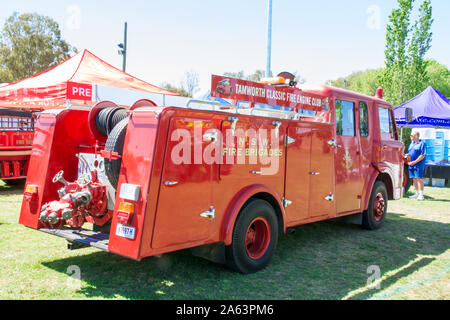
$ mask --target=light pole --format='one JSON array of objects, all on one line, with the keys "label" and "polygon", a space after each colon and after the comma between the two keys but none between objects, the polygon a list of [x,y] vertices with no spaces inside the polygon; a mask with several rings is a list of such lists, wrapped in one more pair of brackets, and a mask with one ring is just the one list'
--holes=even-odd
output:
[{"label": "light pole", "polygon": [[120,50],[118,52],[119,55],[123,55],[123,65],[122,69],[125,73],[126,69],[126,65],[127,47],[127,22],[125,22],[124,29],[124,42],[119,44],[118,45],[118,46]]},{"label": "light pole", "polygon": [[268,8],[267,29],[267,54],[266,73],[266,77],[270,77],[271,75],[271,48],[272,28],[272,0],[268,0]]}]

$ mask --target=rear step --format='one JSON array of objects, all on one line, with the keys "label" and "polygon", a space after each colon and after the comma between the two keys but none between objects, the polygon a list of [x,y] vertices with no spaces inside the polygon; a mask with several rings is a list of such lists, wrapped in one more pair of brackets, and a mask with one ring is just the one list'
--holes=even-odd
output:
[{"label": "rear step", "polygon": [[69,248],[77,249],[76,248],[91,246],[108,252],[109,235],[101,232],[87,230],[81,229],[53,229],[43,228],[38,230],[40,231],[60,237],[67,239],[70,243],[77,244],[74,246],[69,246]]}]

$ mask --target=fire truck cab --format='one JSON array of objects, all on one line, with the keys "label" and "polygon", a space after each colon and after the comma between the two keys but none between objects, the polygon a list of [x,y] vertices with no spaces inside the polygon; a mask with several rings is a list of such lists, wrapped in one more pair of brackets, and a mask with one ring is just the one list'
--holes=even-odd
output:
[{"label": "fire truck cab", "polygon": [[[20,224],[68,239],[71,248],[90,246],[138,260],[146,257],[193,247],[194,254],[222,263],[242,273],[254,272],[265,267],[271,258],[280,235],[294,226],[357,214],[363,227],[372,230],[380,228],[385,220],[388,200],[402,198],[403,146],[399,139],[391,105],[382,99],[382,90],[373,97],[322,85],[276,86],[217,76],[213,76],[212,95],[219,97],[225,79],[230,88],[225,95],[233,94],[232,99],[250,101],[252,106],[247,108],[207,101],[192,100],[181,106],[158,106],[150,100],[140,100],[127,110],[109,102],[101,102],[91,109],[70,109],[41,112],[38,119],[20,219]],[[86,222],[94,225],[92,229],[82,228]]]}]

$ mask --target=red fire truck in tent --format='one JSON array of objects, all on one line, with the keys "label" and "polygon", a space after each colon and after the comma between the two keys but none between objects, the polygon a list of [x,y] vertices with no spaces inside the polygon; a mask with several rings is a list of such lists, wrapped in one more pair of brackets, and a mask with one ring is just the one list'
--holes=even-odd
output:
[{"label": "red fire truck in tent", "polygon": [[[379,229],[385,221],[388,201],[402,197],[403,146],[399,139],[391,105],[382,99],[382,89],[373,97],[322,85],[299,85],[281,78],[259,83],[218,76],[212,76],[211,96],[245,103],[221,104],[209,101],[189,100],[184,105],[168,106],[158,105],[149,100],[139,100],[128,110],[107,101],[98,103],[92,108],[43,111],[37,119],[35,135],[20,217],[21,224],[68,240],[70,249],[90,246],[137,260],[147,257],[192,247],[194,254],[224,264],[242,273],[254,272],[265,267],[274,253],[279,235],[296,226],[323,220],[355,215],[365,229]],[[91,230],[84,226],[86,222],[94,224]]]},{"label": "red fire truck in tent", "polygon": [[38,112],[50,109],[60,109],[77,106],[93,106],[101,94],[99,87],[103,89],[112,88],[113,97],[138,91],[140,95],[150,94],[169,95],[178,95],[160,88],[138,79],[119,70],[97,57],[87,50],[83,50],[57,66],[30,78],[25,79],[15,83],[0,85],[0,179],[10,184],[17,183],[23,180],[26,176],[33,137],[34,127],[34,115]]}]

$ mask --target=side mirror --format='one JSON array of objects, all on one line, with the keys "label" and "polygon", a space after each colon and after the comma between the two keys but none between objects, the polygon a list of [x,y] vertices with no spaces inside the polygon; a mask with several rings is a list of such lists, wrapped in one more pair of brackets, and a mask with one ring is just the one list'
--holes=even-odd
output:
[{"label": "side mirror", "polygon": [[405,119],[407,123],[412,122],[413,120],[413,112],[412,108],[406,108],[405,113]]}]

